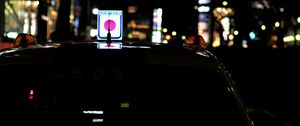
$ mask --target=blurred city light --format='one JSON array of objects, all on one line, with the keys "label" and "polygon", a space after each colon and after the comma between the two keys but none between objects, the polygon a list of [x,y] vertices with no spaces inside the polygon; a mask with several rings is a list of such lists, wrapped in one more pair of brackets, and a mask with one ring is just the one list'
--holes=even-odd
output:
[{"label": "blurred city light", "polygon": [[297,22],[300,23],[300,15],[297,19]]},{"label": "blurred city light", "polygon": [[215,48],[220,46],[221,45],[220,38],[216,38],[213,42],[212,46]]},{"label": "blurred city light", "polygon": [[295,37],[291,35],[289,36],[285,36],[283,39],[284,42],[294,42],[295,41]]},{"label": "blurred city light", "polygon": [[31,1],[28,0],[26,3],[26,6],[30,6],[31,5]]},{"label": "blurred city light", "polygon": [[162,32],[163,31],[165,33],[168,31],[167,28],[163,28]]},{"label": "blurred city light", "polygon": [[234,42],[233,41],[229,41],[228,43],[228,47],[230,47],[234,45]]},{"label": "blurred city light", "polygon": [[194,6],[194,9],[197,10],[198,10],[198,6]]},{"label": "blurred city light", "polygon": [[95,7],[92,11],[93,14],[96,15],[97,15],[99,10],[96,8]]},{"label": "blurred city light", "polygon": [[168,44],[168,41],[167,40],[163,40],[162,44],[163,43],[164,44]]},{"label": "blurred city light", "polygon": [[128,103],[121,103],[120,106],[122,108],[129,108],[130,104]]},{"label": "blurred city light", "polygon": [[91,29],[90,32],[90,36],[92,37],[96,37],[98,32],[97,29]]},{"label": "blurred city light", "polygon": [[203,4],[207,4],[211,2],[211,0],[198,0],[198,2],[200,5]]},{"label": "blurred city light", "polygon": [[261,29],[264,30],[266,30],[266,26],[265,25],[261,25]]},{"label": "blurred city light", "polygon": [[7,35],[8,39],[9,38],[15,39],[18,35],[18,33],[16,32],[8,32]]},{"label": "blurred city light", "polygon": [[162,26],[162,14],[163,12],[161,8],[157,8],[153,10],[153,24],[152,28],[153,26],[152,37],[152,42],[157,43],[161,43],[162,41],[162,32],[161,34]]},{"label": "blurred city light", "polygon": [[39,1],[34,1],[33,4],[34,7],[37,7],[39,5]]},{"label": "blurred city light", "polygon": [[254,32],[250,32],[249,35],[250,39],[254,40],[256,38],[256,34]]},{"label": "blurred city light", "polygon": [[132,39],[133,37],[133,35],[129,33],[127,36],[127,38]]},{"label": "blurred city light", "polygon": [[248,48],[248,46],[247,42],[248,44],[247,40],[243,40],[242,43],[242,47],[244,48]]},{"label": "blurred city light", "polygon": [[176,30],[175,32],[174,30],[172,33],[173,36],[176,36],[177,34]]},{"label": "blurred city light", "polygon": [[284,12],[284,8],[280,8],[280,12]]},{"label": "blurred city light", "polygon": [[228,38],[230,39],[228,40],[233,40],[234,38],[234,37],[231,33]]},{"label": "blurred city light", "polygon": [[228,2],[227,1],[223,1],[222,4],[223,6],[227,6],[228,4]]},{"label": "blurred city light", "polygon": [[186,40],[186,36],[182,36],[181,38],[182,40]]},{"label": "blurred city light", "polygon": [[280,25],[280,23],[279,22],[275,22],[275,27],[279,27]]},{"label": "blurred city light", "polygon": [[235,32],[234,30],[234,35],[238,35],[239,33],[240,32],[236,30]]},{"label": "blurred city light", "polygon": [[171,36],[170,35],[166,35],[165,38],[165,39],[169,41],[171,38]]},{"label": "blurred city light", "polygon": [[295,38],[296,38],[297,41],[300,41],[300,35],[298,33]]},{"label": "blurred city light", "polygon": [[201,6],[198,8],[198,12],[201,12],[199,13],[204,12],[209,12],[210,11],[210,7],[208,6]]}]

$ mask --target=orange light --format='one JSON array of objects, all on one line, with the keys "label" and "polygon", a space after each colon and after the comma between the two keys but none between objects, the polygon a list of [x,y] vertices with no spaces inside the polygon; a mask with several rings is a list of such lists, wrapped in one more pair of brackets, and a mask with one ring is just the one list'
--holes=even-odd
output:
[{"label": "orange light", "polygon": [[169,35],[167,35],[165,36],[166,40],[170,40],[171,38],[171,36]]},{"label": "orange light", "polygon": [[206,49],[206,44],[204,38],[200,35],[195,36],[197,37],[193,36],[189,37],[186,41],[185,43],[191,45],[200,45],[202,49]]}]

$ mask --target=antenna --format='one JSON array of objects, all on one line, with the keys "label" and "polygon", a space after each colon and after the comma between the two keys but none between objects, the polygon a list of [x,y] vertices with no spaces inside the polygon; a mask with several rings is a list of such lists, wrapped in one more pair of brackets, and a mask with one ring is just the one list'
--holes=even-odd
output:
[{"label": "antenna", "polygon": [[108,27],[107,40],[107,46],[110,47],[111,43],[112,43],[110,29],[110,13],[109,11],[108,18]]}]

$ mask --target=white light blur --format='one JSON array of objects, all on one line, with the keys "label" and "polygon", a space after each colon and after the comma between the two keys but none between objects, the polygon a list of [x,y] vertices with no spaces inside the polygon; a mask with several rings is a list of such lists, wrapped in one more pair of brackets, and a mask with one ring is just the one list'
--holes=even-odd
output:
[{"label": "white light blur", "polygon": [[16,32],[8,32],[7,35],[8,38],[12,38],[15,39],[18,35],[18,33]]},{"label": "white light blur", "polygon": [[153,31],[152,34],[152,42],[157,43],[161,43],[162,37],[162,35],[160,31]]},{"label": "white light blur", "polygon": [[280,8],[280,12],[284,12],[284,8]]},{"label": "white light blur", "polygon": [[197,10],[198,10],[198,6],[194,6],[194,9]]},{"label": "white light blur", "polygon": [[186,36],[182,36],[181,38],[182,40],[186,40]]},{"label": "white light blur", "polygon": [[266,26],[264,25],[262,25],[261,28],[262,30],[266,30]]},{"label": "white light blur", "polygon": [[210,7],[208,6],[201,6],[198,8],[198,12],[209,12],[210,11]]},{"label": "white light blur", "polygon": [[175,32],[174,30],[172,33],[173,36],[176,36],[177,34],[176,30]]},{"label": "white light blur", "polygon": [[198,0],[198,2],[200,5],[203,4],[208,4],[212,1],[210,0]]},{"label": "white light blur", "polygon": [[234,30],[234,35],[238,35],[239,33],[240,32],[236,30],[235,32]]},{"label": "white light blur", "polygon": [[94,119],[91,121],[96,123],[97,122],[103,122],[103,119]]},{"label": "white light blur", "polygon": [[158,8],[156,14],[157,12],[157,16],[162,16],[162,9],[160,8]]},{"label": "white light blur", "polygon": [[30,30],[31,28],[31,34],[34,35],[35,35],[37,28],[37,23],[36,14],[33,13],[31,16],[31,25]]},{"label": "white light blur", "polygon": [[279,22],[275,22],[275,27],[279,27],[280,25],[280,23]]},{"label": "white light blur", "polygon": [[168,41],[167,40],[163,40],[162,44],[163,43],[164,44],[168,44]]},{"label": "white light blur", "polygon": [[223,37],[226,42],[228,40],[228,36],[230,33],[230,18],[228,17],[223,17],[225,18],[221,19],[221,23],[224,29],[223,33]]},{"label": "white light blur", "polygon": [[300,23],[300,15],[297,19],[297,22]]},{"label": "white light blur", "polygon": [[97,29],[91,29],[90,32],[90,36],[92,37],[96,37],[98,32]]},{"label": "white light blur", "polygon": [[97,15],[99,10],[96,8],[95,7],[92,11],[93,14],[96,15]]},{"label": "white light blur", "polygon": [[98,111],[95,110],[91,111],[83,111],[84,114],[103,114],[103,111]]}]

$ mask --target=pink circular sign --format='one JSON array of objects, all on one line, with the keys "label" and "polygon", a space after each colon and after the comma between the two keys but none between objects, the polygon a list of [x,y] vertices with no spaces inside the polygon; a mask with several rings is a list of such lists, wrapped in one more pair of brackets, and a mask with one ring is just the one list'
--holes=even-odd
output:
[{"label": "pink circular sign", "polygon": [[112,20],[107,20],[106,22],[105,20],[104,26],[107,31],[110,27],[110,31],[113,31],[115,29],[116,25],[116,23]]}]

